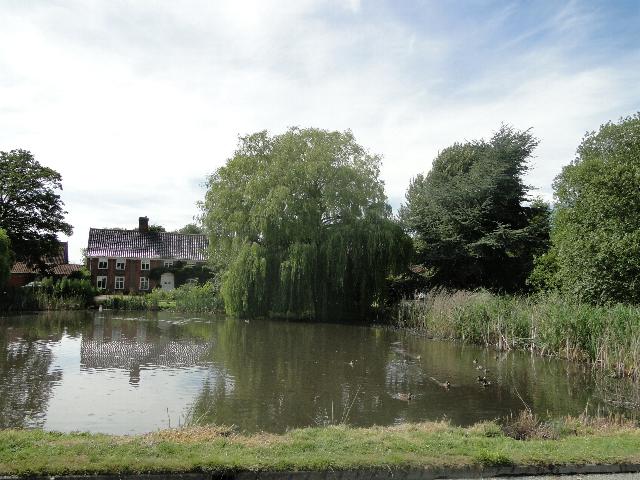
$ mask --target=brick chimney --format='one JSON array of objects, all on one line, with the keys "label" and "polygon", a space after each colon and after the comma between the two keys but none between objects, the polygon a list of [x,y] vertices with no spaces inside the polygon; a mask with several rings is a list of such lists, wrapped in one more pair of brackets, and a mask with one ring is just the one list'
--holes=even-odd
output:
[{"label": "brick chimney", "polygon": [[145,216],[143,217],[139,217],[139,231],[141,232],[145,232],[145,233],[149,231],[149,218]]},{"label": "brick chimney", "polygon": [[63,256],[63,260],[64,264],[68,264],[69,263],[68,256],[68,242],[61,242]]}]

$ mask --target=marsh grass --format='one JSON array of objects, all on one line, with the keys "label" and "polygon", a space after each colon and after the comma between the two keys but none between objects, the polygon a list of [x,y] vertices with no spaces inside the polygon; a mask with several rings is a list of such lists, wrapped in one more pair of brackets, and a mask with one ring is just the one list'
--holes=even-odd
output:
[{"label": "marsh grass", "polygon": [[598,306],[572,302],[554,294],[539,296],[517,296],[495,295],[485,291],[470,292],[466,291],[448,292],[439,290],[428,293],[424,300],[401,301],[396,308],[395,321],[398,326],[420,330],[435,338],[454,339],[503,350],[524,349],[545,355],[554,355],[573,360],[586,361],[608,370],[613,375],[640,378],[640,308],[626,305]]},{"label": "marsh grass", "polygon": [[543,418],[533,412],[528,408],[517,413],[509,415],[498,422],[501,431],[504,435],[517,440],[548,439],[555,440],[575,436],[602,434],[613,431],[635,431],[638,427],[638,422],[622,415],[612,414],[604,416],[596,416],[582,415],[577,417]]},{"label": "marsh grass", "polygon": [[[228,427],[212,426],[191,427],[167,430],[134,436],[116,436],[80,433],[63,434],[38,430],[0,430],[0,475],[35,475],[206,471],[219,473],[244,471],[366,469],[376,468],[388,470],[412,468],[462,468],[498,465],[551,465],[593,463],[640,463],[640,431],[635,425],[603,419],[571,418],[541,421],[527,413],[513,418],[511,428],[497,422],[484,422],[467,428],[455,427],[445,421],[366,428],[355,428],[344,425],[298,429],[279,435],[264,433],[243,435]],[[547,433],[547,428],[552,428],[553,436]],[[516,432],[510,436],[504,432]]]}]

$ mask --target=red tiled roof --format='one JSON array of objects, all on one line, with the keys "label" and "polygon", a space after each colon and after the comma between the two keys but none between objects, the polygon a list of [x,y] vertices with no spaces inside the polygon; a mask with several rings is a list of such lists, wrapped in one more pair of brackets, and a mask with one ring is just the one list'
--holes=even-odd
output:
[{"label": "red tiled roof", "polygon": [[[70,274],[83,268],[83,266],[78,264],[60,264],[58,265],[53,265],[51,273],[55,275],[65,276]],[[16,262],[12,267],[10,274],[34,274],[39,273],[38,270],[30,267],[24,262]]]},{"label": "red tiled roof", "polygon": [[87,257],[109,257],[163,259],[206,261],[207,255],[208,240],[206,235],[198,234],[185,234],[165,232],[143,232],[136,230],[99,229],[91,228],[89,234],[88,245],[86,253]]},{"label": "red tiled roof", "polygon": [[27,266],[27,264],[23,262],[16,262],[12,267],[10,273],[13,274],[23,274],[36,273],[35,270]]},{"label": "red tiled roof", "polygon": [[77,264],[63,264],[54,266],[53,270],[53,274],[63,276],[69,275],[74,272],[80,271],[83,267],[83,265]]},{"label": "red tiled roof", "polygon": [[[68,242],[59,242],[59,248],[56,255],[48,257],[43,257],[44,262],[48,265],[54,267],[67,264],[68,260],[67,256],[68,254]],[[10,274],[25,274],[38,273],[38,270],[29,266],[24,262],[16,262],[12,267]]]}]

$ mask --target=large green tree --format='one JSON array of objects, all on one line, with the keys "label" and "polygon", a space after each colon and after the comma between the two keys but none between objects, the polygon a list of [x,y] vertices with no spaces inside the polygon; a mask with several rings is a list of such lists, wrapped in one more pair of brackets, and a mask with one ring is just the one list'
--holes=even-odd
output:
[{"label": "large green tree", "polygon": [[355,141],[351,132],[330,132],[325,130],[292,128],[282,135],[270,136],[265,131],[241,138],[235,155],[210,177],[204,207],[205,224],[209,233],[213,261],[223,273],[222,292],[227,313],[240,316],[303,316],[318,319],[361,318],[371,313],[373,306],[384,303],[386,279],[390,272],[406,267],[410,250],[410,241],[392,216],[379,175],[380,157],[370,154]]},{"label": "large green tree", "polygon": [[451,288],[475,288],[482,287],[505,291],[516,291],[524,287],[535,256],[544,252],[548,246],[549,230],[549,209],[547,204],[538,200],[531,202],[528,195],[529,187],[522,181],[529,160],[538,142],[529,131],[518,131],[503,125],[488,142],[483,140],[455,144],[443,150],[434,161],[428,175],[418,175],[411,183],[406,195],[406,201],[401,210],[401,218],[414,237],[418,261],[425,266],[430,286],[443,286]]},{"label": "large green tree", "polygon": [[0,228],[4,229],[9,237],[16,260],[24,261],[45,270],[44,257],[57,254],[59,246],[57,233],[72,234],[72,227],[64,219],[63,203],[57,191],[61,189],[61,175],[53,169],[42,166],[27,150],[13,150],[9,152],[0,152]]},{"label": "large green tree", "polygon": [[574,294],[580,299],[595,303],[624,302],[640,303],[640,113],[620,120],[616,123],[603,124],[598,131],[588,133],[577,150],[577,156],[573,162],[564,168],[554,183],[556,205],[552,233],[552,250],[549,256],[554,262],[555,281],[565,292]]},{"label": "large green tree", "polygon": [[10,241],[8,236],[4,230],[0,227],[0,287],[4,286],[9,277],[11,267],[13,262],[12,257],[12,253],[10,249]]}]

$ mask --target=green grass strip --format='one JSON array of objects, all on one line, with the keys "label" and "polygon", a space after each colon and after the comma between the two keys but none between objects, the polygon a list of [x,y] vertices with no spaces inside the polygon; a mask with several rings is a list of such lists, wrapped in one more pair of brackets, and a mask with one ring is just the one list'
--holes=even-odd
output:
[{"label": "green grass strip", "polygon": [[299,429],[280,435],[267,434],[237,435],[227,429],[218,427],[198,427],[163,431],[137,436],[118,436],[78,433],[65,434],[31,430],[0,430],[0,475],[44,475],[118,473],[264,471],[375,468],[457,468],[506,465],[536,466],[547,465],[640,463],[640,429],[627,425],[586,425],[575,422],[569,432],[555,439],[516,440],[503,434],[496,424],[486,423],[467,428],[454,427],[444,423],[410,424],[394,427],[353,428],[345,426]]}]

